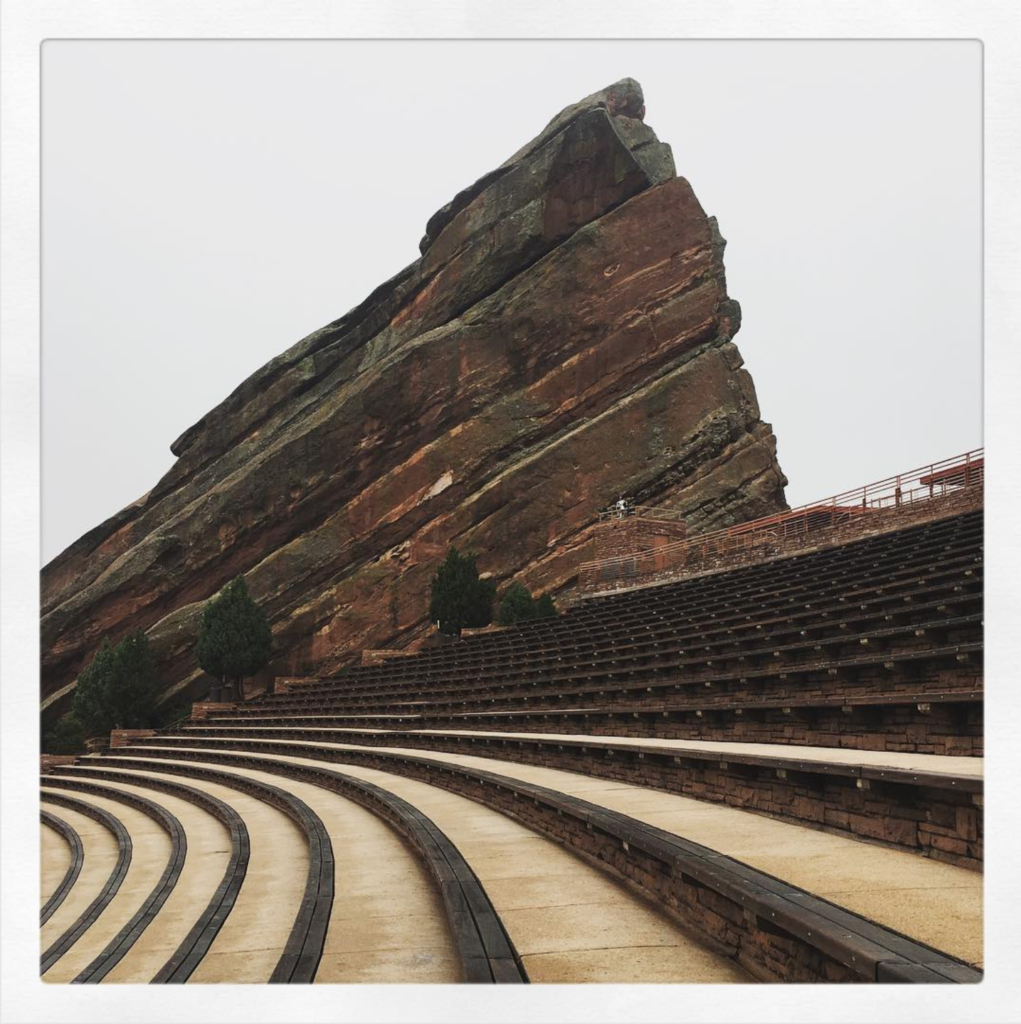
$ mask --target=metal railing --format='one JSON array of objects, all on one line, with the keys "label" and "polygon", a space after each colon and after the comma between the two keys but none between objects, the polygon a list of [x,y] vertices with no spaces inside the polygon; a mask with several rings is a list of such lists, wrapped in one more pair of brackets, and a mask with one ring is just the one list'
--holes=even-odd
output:
[{"label": "metal railing", "polygon": [[632,518],[672,521],[683,521],[683,514],[680,510],[667,508],[647,506],[628,506],[624,511],[612,507],[599,513],[599,521],[603,522],[611,519]]},{"label": "metal railing", "polygon": [[[939,498],[969,488],[982,486],[984,479],[984,448],[978,449],[911,470],[779,513],[669,543],[648,551],[583,562],[579,568],[582,581],[593,574],[602,579],[620,579],[634,577],[647,568],[661,569],[668,560],[674,569],[719,556],[735,553],[772,542],[784,542],[788,539],[856,521],[861,522],[894,510]],[[677,510],[648,509],[649,512],[670,512],[679,517]],[[599,519],[614,517],[612,511]]]}]

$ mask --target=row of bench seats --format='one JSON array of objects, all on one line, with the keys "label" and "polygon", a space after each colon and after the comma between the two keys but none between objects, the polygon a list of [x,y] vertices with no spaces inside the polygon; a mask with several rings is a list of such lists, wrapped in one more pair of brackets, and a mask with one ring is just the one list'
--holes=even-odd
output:
[{"label": "row of bench seats", "polygon": [[[841,613],[883,606],[869,600],[878,597],[924,602],[925,593],[944,594],[981,569],[982,531],[980,514],[972,513],[816,553],[589,601],[558,619],[523,624],[515,629],[473,637],[461,643],[420,653],[411,661],[401,659],[356,669],[341,680],[324,680],[309,692],[318,692],[339,685],[352,694],[361,686],[379,691],[391,683],[446,680],[494,661],[504,671],[521,662],[529,667],[570,658],[577,660],[612,644],[616,653],[674,651],[679,640],[735,643],[758,625],[773,632],[799,619],[822,626],[839,624]],[[743,630],[735,640],[734,628]]]},{"label": "row of bench seats", "polygon": [[342,676],[267,695],[232,711],[228,717],[305,717],[312,714],[356,721],[397,715],[393,728],[451,724],[457,716],[485,716],[485,728],[517,728],[516,717],[548,715],[566,732],[612,732],[628,714],[627,734],[683,738],[744,739],[951,754],[981,754],[982,592],[982,526],[980,513],[968,513],[835,548],[681,582],[588,601],[558,619],[527,624],[378,665],[355,668]]}]

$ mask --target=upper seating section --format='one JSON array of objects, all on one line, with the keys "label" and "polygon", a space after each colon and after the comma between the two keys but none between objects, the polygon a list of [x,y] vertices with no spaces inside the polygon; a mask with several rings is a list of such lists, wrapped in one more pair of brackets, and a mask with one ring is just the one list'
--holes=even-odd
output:
[{"label": "upper seating section", "polygon": [[539,714],[557,717],[539,730],[621,733],[620,714],[633,715],[630,734],[856,746],[933,753],[981,753],[982,512],[973,511],[820,551],[583,602],[557,619],[536,621],[349,672],[255,700],[221,717],[300,716],[355,718],[379,725],[381,716],[401,716],[387,727],[458,726],[455,717],[485,715],[487,720],[467,727],[533,729]]}]

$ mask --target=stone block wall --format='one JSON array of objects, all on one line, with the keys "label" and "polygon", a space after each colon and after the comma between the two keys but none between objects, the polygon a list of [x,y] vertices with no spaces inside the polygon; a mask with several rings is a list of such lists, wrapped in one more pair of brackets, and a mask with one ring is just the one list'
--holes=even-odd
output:
[{"label": "stone block wall", "polygon": [[200,721],[211,715],[232,709],[235,705],[228,702],[197,702],[192,704],[191,721]]},{"label": "stone block wall", "polygon": [[[962,756],[983,756],[983,712],[980,700],[973,703],[931,703],[929,712],[921,713],[915,705],[876,705],[814,708],[778,708],[713,712],[707,706],[698,718],[696,711],[681,712],[656,709],[599,713],[549,714],[538,713],[514,718],[517,730],[532,733],[575,734],[614,737],[783,744],[837,748]],[[439,729],[456,727],[457,720],[437,717],[415,720],[414,729]],[[483,715],[472,720],[475,729],[508,729],[507,720]]]},{"label": "stone block wall", "polygon": [[155,730],[151,729],[121,729],[117,730],[113,730],[110,735],[110,748],[114,748],[130,746],[137,739],[155,735]]}]

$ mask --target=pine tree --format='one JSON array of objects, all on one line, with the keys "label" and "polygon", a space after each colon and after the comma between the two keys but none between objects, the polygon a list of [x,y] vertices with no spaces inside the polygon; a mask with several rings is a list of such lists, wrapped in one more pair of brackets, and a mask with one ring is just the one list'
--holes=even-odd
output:
[{"label": "pine tree", "polygon": [[86,736],[91,737],[106,735],[113,726],[113,718],[107,696],[114,673],[115,654],[108,640],[104,638],[99,650],[88,665],[79,673],[72,706],[74,715],[81,724]]},{"label": "pine tree", "polygon": [[243,576],[238,576],[224,587],[217,596],[208,602],[203,612],[195,653],[200,666],[203,670],[221,680],[224,685],[236,688],[237,696],[243,700],[242,680],[260,670],[269,661],[272,647],[272,634],[264,613],[251,597]]},{"label": "pine tree", "polygon": [[536,618],[536,605],[529,591],[519,582],[514,582],[507,589],[499,606],[497,621],[501,625],[508,626],[518,622],[527,621]]},{"label": "pine tree", "polygon": [[107,702],[114,723],[113,728],[145,728],[150,726],[160,685],[155,661],[146,635],[138,630],[124,638],[114,650],[113,675],[107,690]]},{"label": "pine tree", "polygon": [[114,728],[144,728],[150,724],[160,684],[155,662],[145,633],[139,631],[129,635],[113,648],[105,638],[96,655],[78,677],[73,704],[73,714],[88,737],[107,735]]},{"label": "pine tree", "polygon": [[480,579],[476,563],[476,555],[472,552],[460,553],[453,545],[432,580],[429,612],[431,620],[438,623],[440,632],[450,635],[460,635],[462,628],[475,628],[487,625],[492,621],[492,607],[495,596],[495,582]]}]

